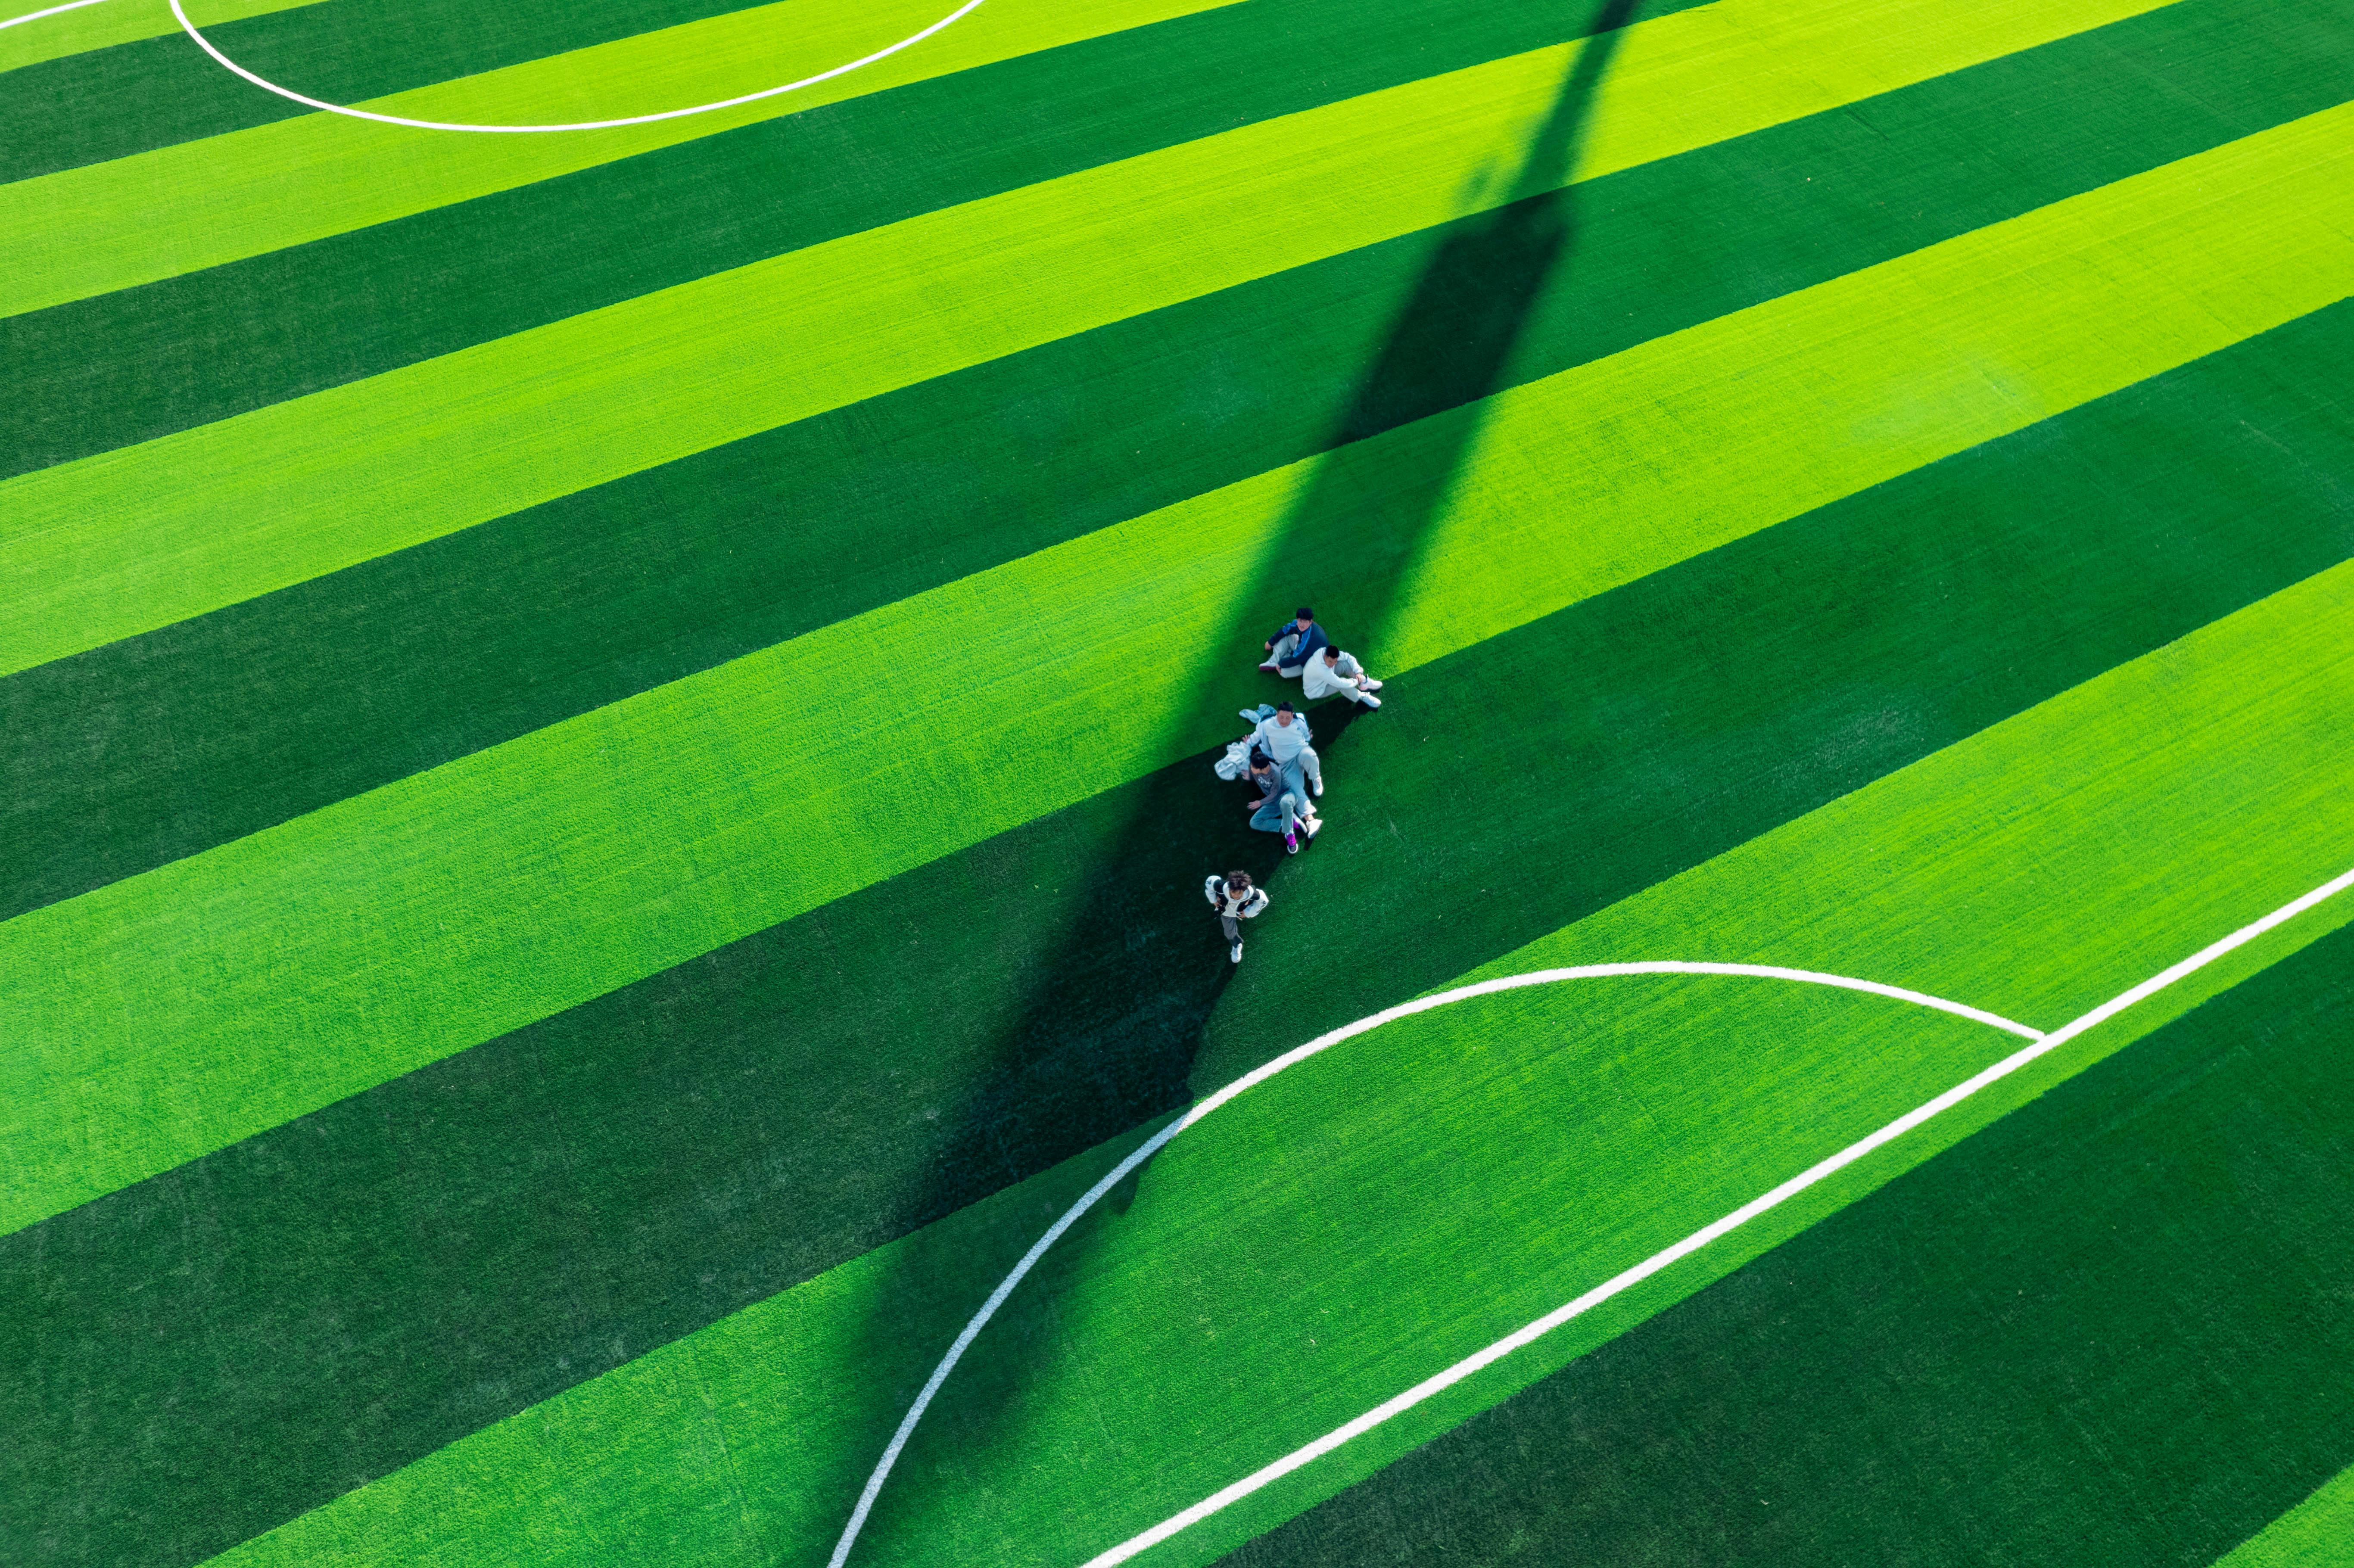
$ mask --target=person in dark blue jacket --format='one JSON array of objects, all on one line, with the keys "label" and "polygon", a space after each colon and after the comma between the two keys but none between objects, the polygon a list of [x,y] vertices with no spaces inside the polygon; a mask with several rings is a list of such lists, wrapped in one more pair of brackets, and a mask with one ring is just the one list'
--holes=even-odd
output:
[{"label": "person in dark blue jacket", "polygon": [[1299,678],[1308,662],[1330,644],[1324,630],[1316,622],[1312,609],[1304,606],[1298,609],[1295,619],[1283,624],[1264,644],[1268,656],[1259,668],[1289,678]]}]

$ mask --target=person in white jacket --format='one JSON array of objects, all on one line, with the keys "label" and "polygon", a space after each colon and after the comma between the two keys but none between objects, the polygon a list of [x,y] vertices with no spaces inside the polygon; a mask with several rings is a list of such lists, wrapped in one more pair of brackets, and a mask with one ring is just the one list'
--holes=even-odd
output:
[{"label": "person in white jacket", "polygon": [[1316,799],[1324,794],[1320,770],[1320,759],[1312,747],[1309,722],[1288,702],[1278,705],[1271,715],[1261,720],[1252,737],[1253,748],[1265,752],[1289,779],[1296,790],[1303,781]]},{"label": "person in white jacket", "polygon": [[1369,708],[1379,708],[1382,700],[1374,694],[1384,683],[1371,677],[1353,656],[1329,645],[1305,665],[1302,670],[1303,695],[1312,701],[1335,694]]},{"label": "person in white jacket", "polygon": [[1239,963],[1244,947],[1239,923],[1242,919],[1254,918],[1271,902],[1267,892],[1254,885],[1248,872],[1236,869],[1223,877],[1213,874],[1205,881],[1205,895],[1219,917],[1223,931],[1230,946],[1230,962]]}]

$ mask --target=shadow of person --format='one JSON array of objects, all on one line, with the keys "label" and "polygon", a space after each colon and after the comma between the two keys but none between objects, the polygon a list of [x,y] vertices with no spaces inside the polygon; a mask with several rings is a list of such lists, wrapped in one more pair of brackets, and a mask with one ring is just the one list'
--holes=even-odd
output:
[{"label": "shadow of person", "polygon": [[[1246,868],[1281,901],[1284,855],[1279,839],[1246,828],[1243,792],[1210,777],[1211,750],[1069,810],[1113,823],[1092,836],[1080,894],[1066,908],[1059,938],[1020,1007],[998,1031],[906,1217],[922,1225],[1182,1109],[1205,1029],[1235,975],[1201,889],[1207,874]],[[1565,186],[1595,97],[1640,0],[1606,0],[1516,164],[1500,206],[1442,228],[1334,427],[1326,450],[1251,579],[1235,594],[1227,630],[1235,659],[1211,679],[1256,703],[1267,679],[1249,674],[1262,637],[1299,602],[1313,603],[1328,628],[1382,628],[1479,430],[1479,401],[1511,383],[1513,350],[1575,248],[1575,187]],[[938,1339],[929,1359],[873,1383],[872,1447],[842,1456],[839,1469],[819,1480],[847,1517],[887,1436],[940,1352],[998,1280],[958,1246],[905,1246],[854,1355],[884,1365],[912,1331]],[[1019,1390],[1034,1330],[993,1322],[929,1416],[970,1453],[988,1447]],[[1098,1212],[1075,1226],[1025,1290],[1051,1294],[1055,1279],[1085,1270],[1108,1216]],[[1342,701],[1316,708],[1317,746],[1328,767],[1347,755],[1347,734],[1364,711]],[[888,1534],[896,1510],[886,1485],[867,1531]],[[949,1303],[915,1331],[905,1310],[908,1303]],[[1123,1182],[1115,1219],[1138,1190],[1141,1171]],[[1260,1043],[1268,1057],[1299,1042],[1270,1035]],[[1207,693],[1192,693],[1181,712],[1204,712]]]}]

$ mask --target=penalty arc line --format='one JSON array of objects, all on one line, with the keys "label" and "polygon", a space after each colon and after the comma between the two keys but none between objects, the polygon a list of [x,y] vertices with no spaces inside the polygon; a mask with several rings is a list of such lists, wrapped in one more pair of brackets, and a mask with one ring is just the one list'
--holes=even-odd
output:
[{"label": "penalty arc line", "polygon": [[[830,1560],[829,1568],[843,1568],[885,1480],[919,1421],[962,1355],[1019,1283],[1070,1226],[1129,1173],[1182,1132],[1257,1085],[1337,1044],[1401,1019],[1479,996],[1575,980],[1659,974],[1727,976],[1770,979],[1869,993],[1956,1015],[2037,1042],[2046,1038],[2031,1027],[1959,1002],[1880,982],[1805,969],[1755,964],[1694,960],[1638,960],[1544,969],[1475,982],[1401,1003],[1319,1036],[1234,1081],[1201,1102],[1131,1153],[1077,1200],[1028,1251],[967,1324],[928,1379],[870,1476]],[[1140,1538],[1115,1552],[1140,1551],[1153,1542]],[[1156,1527],[1172,1533],[1185,1525]],[[1253,1490],[1266,1480],[1241,1483]],[[1109,1555],[1097,1562],[1124,1560]]]},{"label": "penalty arc line", "polygon": [[1706,1227],[1341,1426],[1087,1562],[1082,1568],[1113,1568],[1411,1408],[1683,1258],[2073,1039],[2354,885],[2351,869],[2105,1001]]},{"label": "penalty arc line", "polygon": [[[184,31],[217,64],[253,85],[306,107],[355,119],[420,130],[492,133],[541,133],[614,129],[678,119],[744,105],[811,87],[879,61],[929,38],[979,7],[985,0],[967,0],[954,11],[913,35],[853,61],[800,79],[729,99],[642,115],[592,122],[553,124],[503,124],[436,122],[380,113],[312,98],[266,79],[227,57],[188,18],[179,0],[169,0],[172,11]],[[95,4],[98,0],[75,0],[75,4]]]}]

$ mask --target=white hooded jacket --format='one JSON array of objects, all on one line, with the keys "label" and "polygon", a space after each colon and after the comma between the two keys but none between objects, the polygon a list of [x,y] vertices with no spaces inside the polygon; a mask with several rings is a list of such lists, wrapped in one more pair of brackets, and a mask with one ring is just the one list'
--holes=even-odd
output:
[{"label": "white hooded jacket", "polygon": [[1271,900],[1264,887],[1254,886],[1244,895],[1236,897],[1230,893],[1225,877],[1214,874],[1205,880],[1205,895],[1218,916],[1251,919],[1267,907]]}]

